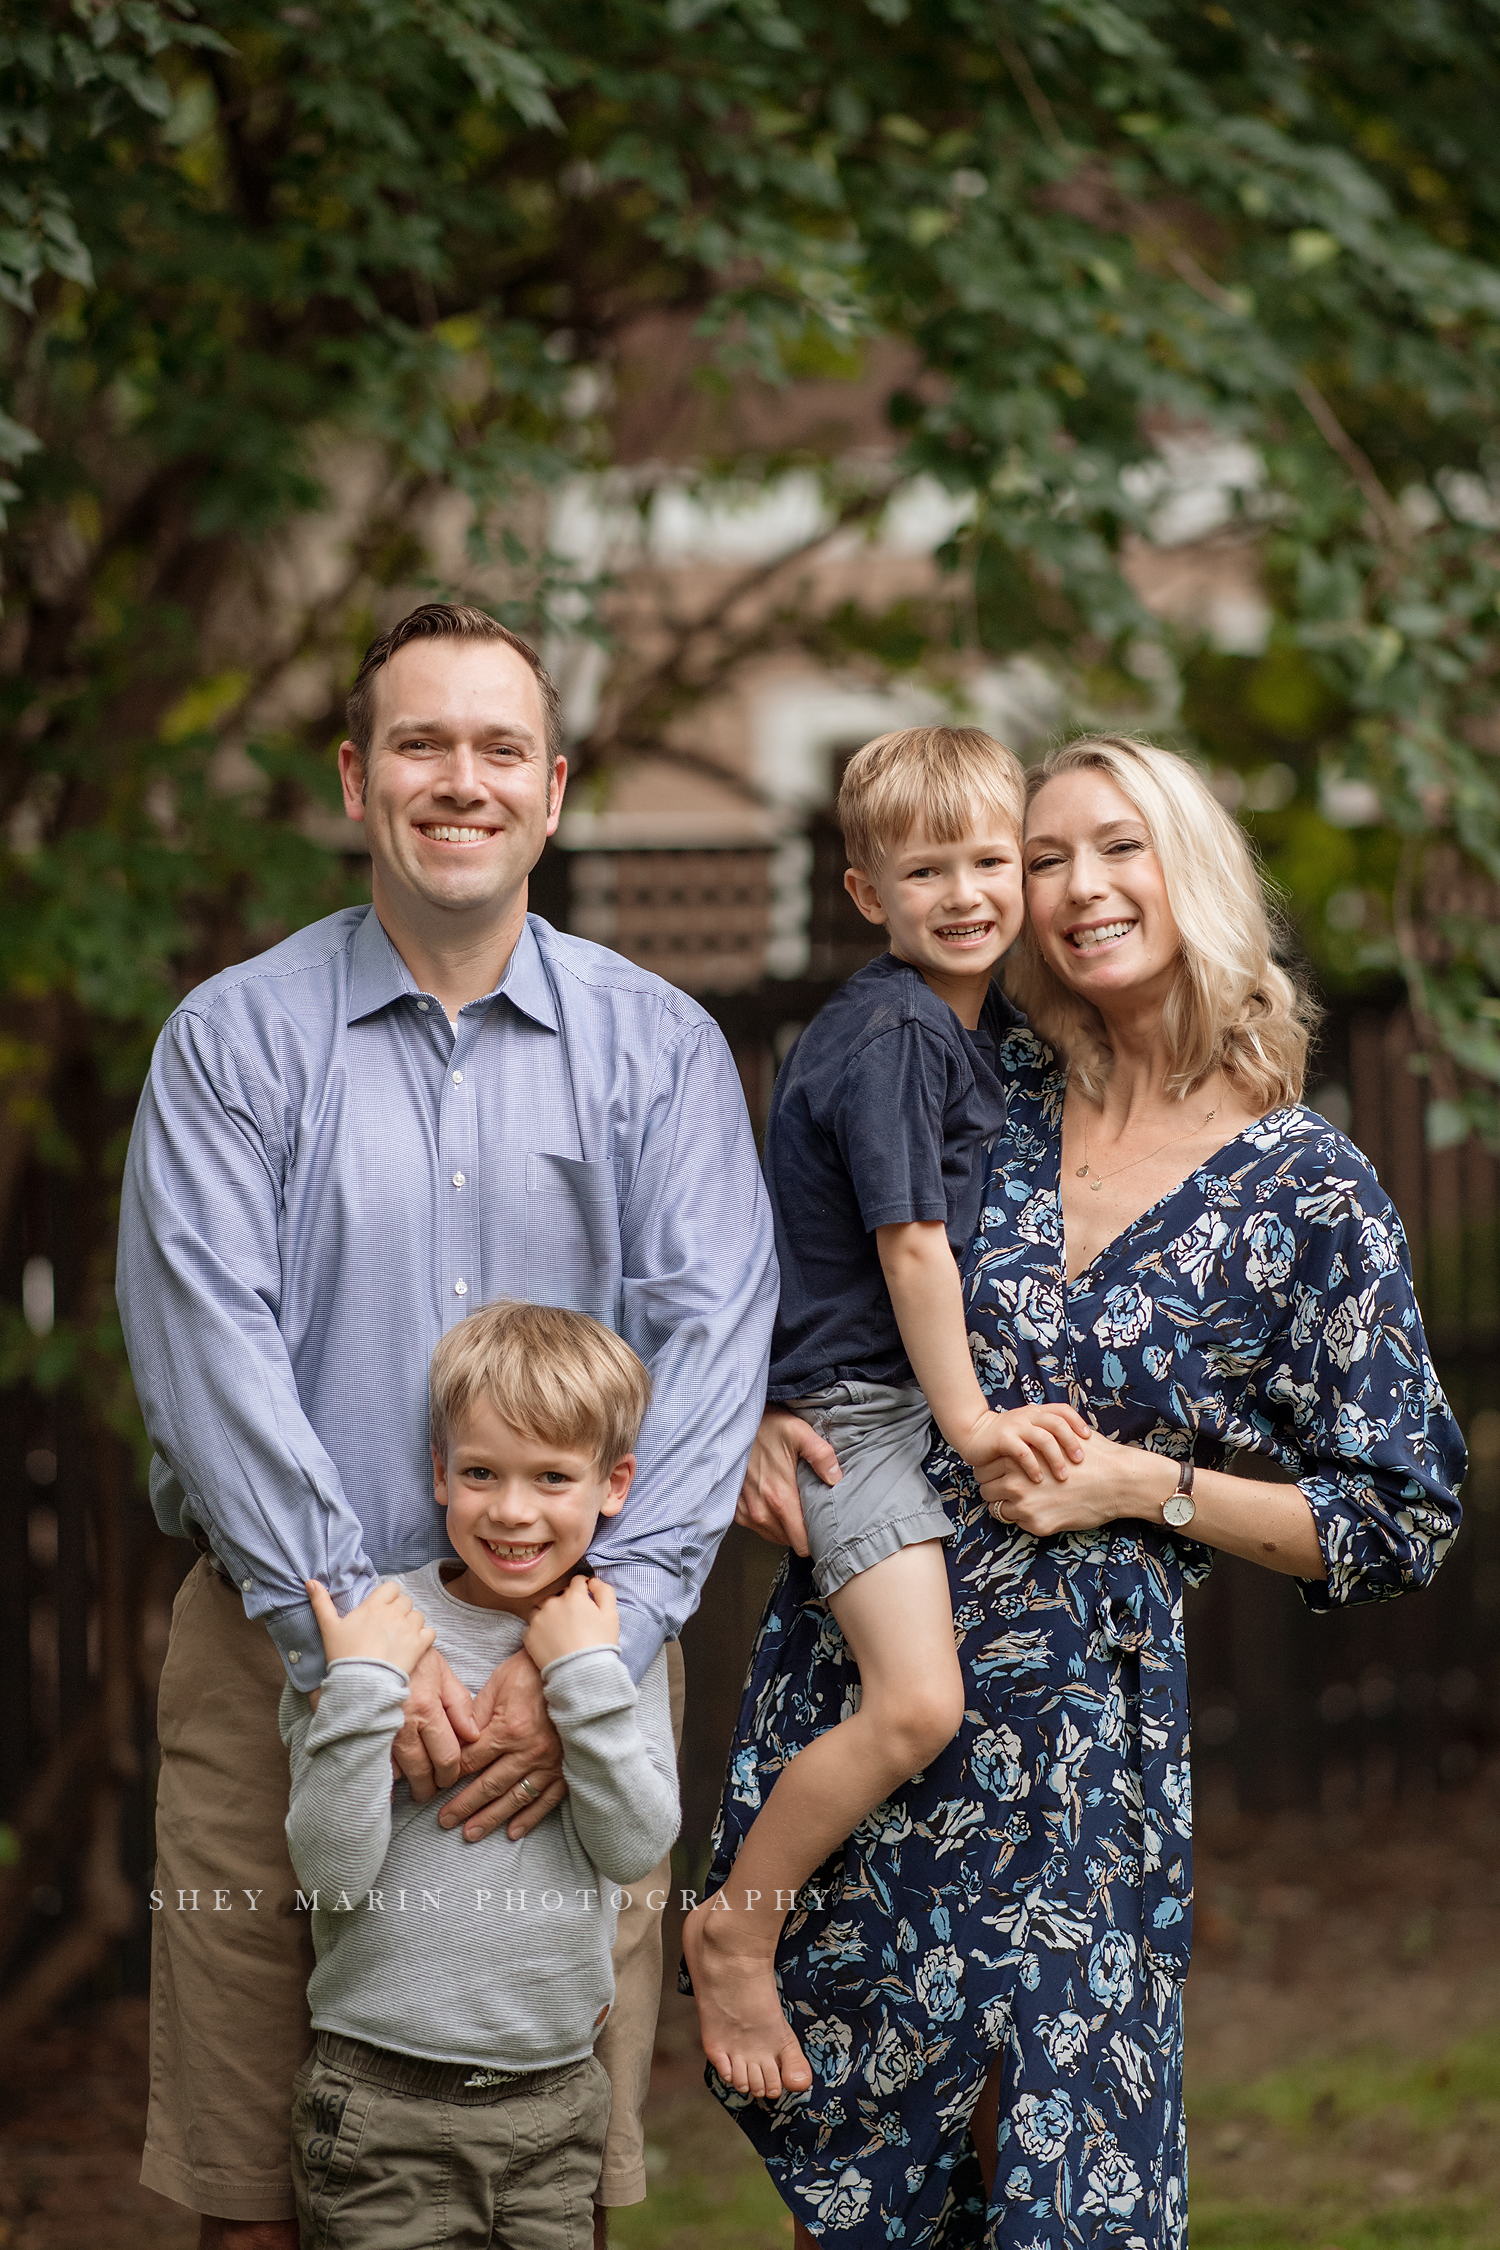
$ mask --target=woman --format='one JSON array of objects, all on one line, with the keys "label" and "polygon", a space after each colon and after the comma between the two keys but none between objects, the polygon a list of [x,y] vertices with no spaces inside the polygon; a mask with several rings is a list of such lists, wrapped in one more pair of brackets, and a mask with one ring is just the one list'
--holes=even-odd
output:
[{"label": "woman", "polygon": [[[784,2006],[817,2076],[812,2091],[766,2106],[714,2085],[765,2158],[805,2240],[861,2246],[895,2240],[1027,2250],[1099,2239],[1142,2250],[1186,2240],[1180,2017],[1193,1897],[1182,1588],[1205,1577],[1214,1547],[1297,1577],[1310,1608],[1389,1597],[1429,1580],[1456,1533],[1463,1448],[1425,1349],[1400,1222],[1362,1155],[1299,1101],[1307,1041],[1306,1003],[1273,960],[1267,910],[1246,841],[1185,759],[1124,737],[1092,737],[1054,753],[1032,783],[1024,848],[1029,920],[1013,988],[1033,1027],[1008,1039],[1009,1104],[965,1276],[977,1367],[992,1399],[1066,1399],[1093,1424],[1082,1463],[1041,1488],[1002,1473],[979,1494],[965,1468],[939,1449],[928,1465],[965,1528],[948,1552],[968,1717],[950,1750],[864,1825],[809,1889],[777,1956]],[[718,1885],[780,1764],[838,1717],[856,1674],[802,1564],[792,1557],[773,1597],[751,1667],[709,1885]],[[817,1442],[784,1418],[756,1475],[783,1496],[794,1450]],[[1222,1473],[1229,1452],[1266,1455],[1292,1483]]]}]

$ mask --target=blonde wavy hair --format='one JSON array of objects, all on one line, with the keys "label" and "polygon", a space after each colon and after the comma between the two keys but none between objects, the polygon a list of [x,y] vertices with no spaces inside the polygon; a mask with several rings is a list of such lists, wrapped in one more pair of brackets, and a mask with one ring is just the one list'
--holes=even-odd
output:
[{"label": "blonde wavy hair", "polygon": [[[1090,734],[1055,749],[1028,774],[1028,810],[1045,784],[1065,773],[1096,770],[1109,777],[1143,817],[1161,868],[1167,897],[1181,937],[1181,971],[1165,1005],[1163,1024],[1171,1061],[1166,1090],[1183,1097],[1218,1068],[1259,1114],[1301,1099],[1310,1037],[1320,1013],[1303,983],[1278,964],[1275,954],[1285,929],[1244,833],[1188,759],[1138,738]],[[1046,961],[1028,918],[1008,966],[1007,987],[1038,1033],[1065,1059],[1086,1096],[1100,1099],[1115,1060],[1098,1010],[1068,987]]]},{"label": "blonde wavy hair", "polygon": [[541,1444],[588,1451],[602,1474],[634,1450],[652,1392],[649,1374],[632,1349],[593,1318],[573,1310],[500,1298],[472,1313],[448,1331],[434,1350],[430,1370],[430,1432],[433,1449],[445,1460],[478,1401],[487,1398],[511,1427]]}]

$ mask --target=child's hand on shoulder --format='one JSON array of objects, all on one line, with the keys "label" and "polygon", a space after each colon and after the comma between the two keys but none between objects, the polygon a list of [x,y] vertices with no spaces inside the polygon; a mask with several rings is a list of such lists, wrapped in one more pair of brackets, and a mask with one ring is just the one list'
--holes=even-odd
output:
[{"label": "child's hand on shoulder", "polygon": [[1093,1435],[1090,1425],[1071,1407],[1061,1402],[1047,1401],[989,1414],[975,1430],[963,1451],[970,1465],[980,1470],[1003,1460],[1016,1464],[1031,1483],[1041,1484],[1049,1480],[1067,1483],[1070,1464],[1083,1461],[1083,1444]]},{"label": "child's hand on shoulder", "polygon": [[379,1661],[395,1666],[409,1676],[435,1640],[435,1634],[409,1596],[395,1581],[385,1580],[343,1617],[338,1613],[326,1588],[314,1580],[305,1583],[328,1662],[351,1658]]},{"label": "child's hand on shoulder", "polygon": [[524,1646],[539,1670],[562,1655],[591,1647],[618,1647],[620,1635],[616,1598],[608,1585],[597,1578],[574,1577],[563,1591],[546,1599],[533,1613],[525,1635]]}]

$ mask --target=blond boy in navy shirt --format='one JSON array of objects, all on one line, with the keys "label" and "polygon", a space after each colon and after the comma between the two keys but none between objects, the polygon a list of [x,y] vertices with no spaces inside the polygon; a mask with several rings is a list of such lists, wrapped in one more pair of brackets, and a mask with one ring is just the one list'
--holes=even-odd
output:
[{"label": "blond boy in navy shirt", "polygon": [[782,1285],[768,1391],[832,1443],[844,1474],[831,1488],[802,1465],[798,1477],[815,1580],[860,1666],[860,1707],[792,1760],[759,1813],[722,1891],[690,1916],[683,1935],[707,2058],[737,2090],[767,2099],[811,2085],[811,2072],[779,2003],[773,1957],[786,1909],[799,1887],[862,1820],[949,1744],[965,1708],[942,1544],[955,1530],[922,1468],[934,1431],[975,1470],[1005,1456],[1038,1482],[1079,1458],[1087,1427],[1070,1408],[1049,1404],[993,1413],[973,1371],[957,1261],[976,1232],[986,1146],[1005,1120],[998,1046],[1015,1015],[990,979],[1021,927],[1023,773],[1013,754],[976,729],[930,727],[884,736],[855,754],[837,805],[850,865],[845,884],[862,915],[889,932],[890,950],[851,978],[788,1053],[773,1096],[765,1157]]}]

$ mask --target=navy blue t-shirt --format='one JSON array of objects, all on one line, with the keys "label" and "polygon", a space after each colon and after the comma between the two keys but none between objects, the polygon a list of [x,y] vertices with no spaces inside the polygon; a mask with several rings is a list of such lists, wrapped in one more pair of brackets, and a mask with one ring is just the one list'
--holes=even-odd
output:
[{"label": "navy blue t-shirt", "polygon": [[998,1041],[1019,1017],[996,986],[989,988],[978,1031],[970,1034],[912,966],[887,953],[856,973],[797,1039],[782,1065],[772,1097],[764,1159],[782,1284],[767,1393],[772,1400],[796,1398],[845,1380],[898,1384],[913,1382],[881,1266],[874,1229],[886,1224],[941,1221],[956,1254],[964,1254],[975,1232],[984,1177],[983,1147],[1004,1124],[1004,1089],[997,1071]]}]

